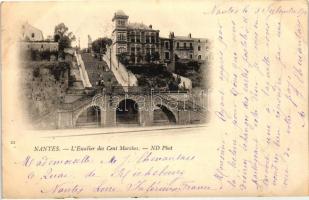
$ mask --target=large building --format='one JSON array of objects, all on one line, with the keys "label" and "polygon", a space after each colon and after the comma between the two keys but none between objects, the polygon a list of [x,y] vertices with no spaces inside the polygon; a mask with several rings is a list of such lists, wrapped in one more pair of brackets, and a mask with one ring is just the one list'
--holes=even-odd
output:
[{"label": "large building", "polygon": [[122,11],[118,11],[114,14],[113,21],[115,27],[113,31],[113,46],[115,44],[116,54],[120,54],[126,52],[130,57],[130,61],[134,63],[141,63],[145,62],[150,55],[159,55],[160,47],[159,30],[152,29],[152,25],[147,26],[142,23],[129,23],[128,20],[129,16],[128,16]]},{"label": "large building", "polygon": [[128,23],[129,16],[120,10],[114,14],[112,21],[114,22],[113,39],[113,45],[115,45],[116,54],[118,55],[125,52],[130,56],[130,61],[135,64],[140,63],[148,62],[150,57],[168,64],[173,62],[177,59],[200,60],[206,60],[208,56],[209,40],[202,38],[193,38],[190,33],[186,36],[175,36],[174,32],[171,32],[168,38],[160,37],[159,34],[159,30],[153,29],[152,25],[147,26],[141,23]]},{"label": "large building", "polygon": [[25,51],[26,50],[48,51],[54,52],[58,51],[58,43],[53,41],[52,38],[51,38],[44,40],[43,34],[41,30],[34,27],[28,23],[24,23],[22,26],[20,38],[20,44],[21,50]]}]

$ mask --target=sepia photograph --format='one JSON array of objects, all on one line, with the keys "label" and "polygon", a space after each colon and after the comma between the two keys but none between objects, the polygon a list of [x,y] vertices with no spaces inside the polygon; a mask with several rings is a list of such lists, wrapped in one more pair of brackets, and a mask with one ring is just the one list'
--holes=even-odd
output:
[{"label": "sepia photograph", "polygon": [[[209,38],[196,37],[197,33],[191,33],[189,29],[187,35],[182,35],[172,30],[167,34],[160,33],[160,24],[147,24],[140,22],[145,17],[132,18],[122,10],[115,10],[113,15],[102,18],[98,24],[91,24],[98,28],[94,33],[83,30],[83,36],[71,31],[70,25],[59,21],[54,25],[46,20],[46,23],[53,32],[45,32],[28,21],[21,24],[20,49],[21,62],[19,67],[24,75],[21,79],[21,96],[25,97],[24,106],[26,115],[25,116],[35,129],[93,128],[98,127],[111,127],[158,126],[203,124],[208,121],[207,111],[209,66],[211,62],[211,42]],[[105,30],[103,34],[98,34],[99,29]]]},{"label": "sepia photograph", "polygon": [[251,0],[245,1],[177,0],[128,0],[74,1],[50,1],[4,2],[0,3],[2,100],[1,112],[2,166],[2,199],[47,199],[121,197],[139,198],[148,197],[186,197],[308,196],[308,10],[308,2],[304,0]]}]

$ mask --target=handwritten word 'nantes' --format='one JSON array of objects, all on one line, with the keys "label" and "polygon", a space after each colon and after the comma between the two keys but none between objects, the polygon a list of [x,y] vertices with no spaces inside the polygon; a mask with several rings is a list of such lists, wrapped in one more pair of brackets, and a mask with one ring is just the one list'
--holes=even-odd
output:
[{"label": "handwritten word 'nantes'", "polygon": [[[214,38],[216,48],[214,52],[217,68],[213,70],[215,76],[213,93],[216,97],[213,103],[215,119],[222,128],[218,132],[222,140],[216,144],[217,149],[215,167],[212,172],[212,176],[218,181],[224,190],[251,191],[262,192],[270,190],[292,187],[289,181],[292,176],[289,170],[291,163],[290,149],[295,148],[291,144],[286,142],[299,133],[307,131],[303,128],[306,124],[305,100],[305,62],[306,38],[304,29],[306,20],[303,14],[307,12],[298,5],[276,3],[272,2],[263,7],[258,7],[258,3],[246,6],[238,4],[222,4],[214,6],[207,14],[218,20]],[[291,39],[287,46],[285,41]],[[291,50],[295,54],[290,54]]]},{"label": "handwritten word 'nantes'", "polygon": [[211,14],[212,15],[231,15],[252,14],[256,14],[277,15],[294,15],[299,16],[308,14],[307,13],[307,11],[303,8],[295,8],[291,6],[286,6],[270,4],[271,5],[265,6],[255,6],[251,5],[231,6],[220,5],[222,6],[215,5],[208,11],[203,12],[203,14],[207,15]]}]

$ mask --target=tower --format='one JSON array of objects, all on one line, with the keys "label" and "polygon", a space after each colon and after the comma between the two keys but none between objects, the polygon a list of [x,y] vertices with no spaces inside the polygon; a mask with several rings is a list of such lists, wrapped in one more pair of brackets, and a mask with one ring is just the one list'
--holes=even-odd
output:
[{"label": "tower", "polygon": [[122,10],[118,10],[114,15],[113,19],[111,20],[114,22],[113,39],[113,46],[116,52],[116,54],[121,54],[119,53],[127,52],[127,28],[129,15],[128,17]]},{"label": "tower", "polygon": [[115,29],[122,29],[126,28],[126,27],[128,23],[128,18],[129,18],[122,10],[118,10],[117,13],[116,11],[112,20],[115,24],[113,25],[115,25]]},{"label": "tower", "polygon": [[92,50],[92,40],[90,35],[88,35],[88,52],[91,52]]}]

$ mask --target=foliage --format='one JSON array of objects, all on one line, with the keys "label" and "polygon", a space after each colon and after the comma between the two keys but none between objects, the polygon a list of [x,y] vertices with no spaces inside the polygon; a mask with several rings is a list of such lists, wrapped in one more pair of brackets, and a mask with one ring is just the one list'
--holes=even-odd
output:
[{"label": "foliage", "polygon": [[128,53],[124,52],[122,53],[121,53],[117,55],[118,59],[118,60],[121,64],[125,65],[125,66],[129,64]]},{"label": "foliage", "polygon": [[151,54],[148,52],[147,52],[145,56],[145,61],[149,63],[152,62],[160,60],[160,56],[159,52],[155,52]]},{"label": "foliage", "polygon": [[154,52],[153,55],[153,61],[157,61],[160,60],[160,56],[159,52]]},{"label": "foliage", "polygon": [[147,87],[157,89],[161,89],[178,90],[178,84],[180,83],[180,79],[175,79],[172,74],[171,72],[167,71],[166,67],[165,66],[161,64],[150,63],[146,65],[129,65],[128,68],[131,71],[135,74],[138,80],[138,85],[143,87]]},{"label": "foliage", "polygon": [[112,40],[109,38],[105,37],[103,38],[99,38],[92,42],[92,49],[95,53],[100,54],[105,54],[107,49],[107,46],[110,46],[112,44]]},{"label": "foliage", "polygon": [[175,73],[188,78],[192,81],[192,87],[206,87],[205,73],[207,65],[200,63],[196,61],[191,61],[185,62],[187,61],[178,60],[175,64]]},{"label": "foliage", "polygon": [[50,60],[51,58],[51,56],[55,56],[56,60],[58,56],[58,52],[56,51],[43,50],[45,51],[34,50],[32,49],[28,51],[30,51],[30,60],[34,61],[43,60]]},{"label": "foliage", "polygon": [[178,62],[179,58],[179,57],[176,53],[175,55],[175,62]]},{"label": "foliage", "polygon": [[62,76],[63,79],[65,71],[68,69],[68,63],[64,62],[61,62],[57,65],[53,65],[50,69],[50,73],[54,76],[55,80],[59,81]]},{"label": "foliage", "polygon": [[74,82],[76,81],[76,77],[74,75],[70,75],[69,78],[69,82],[68,83],[70,87],[72,87]]},{"label": "foliage", "polygon": [[40,76],[40,68],[37,67],[33,69],[33,77],[37,78],[38,77]]},{"label": "foliage", "polygon": [[145,60],[146,62],[150,62],[151,60],[151,55],[148,51],[145,56]]},{"label": "foliage", "polygon": [[137,56],[137,61],[138,63],[142,61],[143,57],[141,53],[138,53]]},{"label": "foliage", "polygon": [[67,26],[63,23],[59,23],[55,28],[54,33],[54,39],[59,45],[59,51],[63,51],[66,47],[67,48],[71,47],[71,43],[76,40],[76,38],[71,31],[70,33],[69,30]]}]

